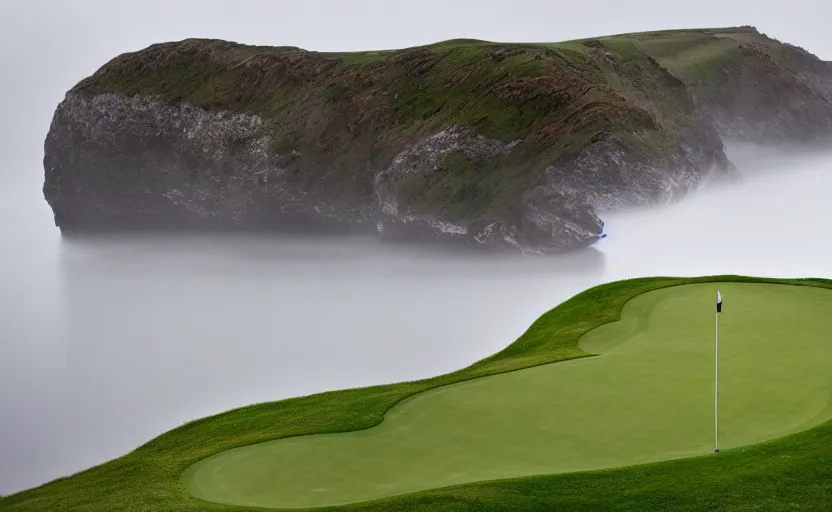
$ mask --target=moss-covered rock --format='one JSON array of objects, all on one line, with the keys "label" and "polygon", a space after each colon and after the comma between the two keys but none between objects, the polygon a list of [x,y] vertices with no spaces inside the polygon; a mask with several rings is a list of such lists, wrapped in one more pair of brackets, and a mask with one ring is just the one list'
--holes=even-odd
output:
[{"label": "moss-covered rock", "polygon": [[602,227],[598,216],[626,205],[641,205],[680,196],[707,181],[733,175],[719,135],[791,142],[826,140],[831,132],[827,64],[800,50],[777,42],[749,28],[634,34],[552,44],[507,44],[461,39],[405,50],[340,54],[317,53],[294,48],[257,47],[216,40],[190,40],[156,45],[117,57],[71,89],[57,110],[46,142],[44,191],[63,233],[125,228],[326,229],[379,233],[386,238],[458,240],[489,248],[511,247],[544,252],[569,249],[593,243]]}]

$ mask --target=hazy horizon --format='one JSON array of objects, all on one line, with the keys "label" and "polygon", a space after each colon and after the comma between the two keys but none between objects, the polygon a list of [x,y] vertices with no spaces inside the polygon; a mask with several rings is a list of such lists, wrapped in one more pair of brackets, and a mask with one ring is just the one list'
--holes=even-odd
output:
[{"label": "hazy horizon", "polygon": [[831,184],[832,153],[810,154],[747,146],[731,146],[729,155],[748,178],[740,184],[704,191],[676,205],[604,216],[609,237],[591,250],[562,257],[512,257],[383,245],[374,240],[272,237],[124,237],[72,243],[61,240],[41,191],[43,144],[53,112],[67,90],[116,55],[162,41],[209,36],[252,44],[289,45],[324,51],[399,48],[464,37],[501,41],[556,41],[616,33],[672,28],[754,25],[764,33],[832,60],[832,40],[825,36],[832,3],[806,0],[779,5],[709,0],[679,6],[653,0],[560,5],[549,2],[518,0],[509,5],[484,0],[453,3],[431,0],[405,6],[383,1],[291,3],[152,0],[119,6],[99,0],[62,3],[10,1],[0,4],[0,66],[13,72],[0,81],[0,98],[6,114],[0,128],[0,233],[5,247],[0,262],[0,319],[3,329],[0,357],[0,495],[13,492],[107,461],[186,421],[253,403],[328,390],[420,378],[458,369],[507,346],[542,313],[582,289],[612,280],[649,275],[741,274],[782,277],[832,277],[832,240],[821,222],[832,213],[826,192]]},{"label": "hazy horizon", "polygon": [[541,313],[588,287],[618,279],[660,274],[681,276],[731,274],[779,277],[832,277],[832,239],[813,220],[832,215],[825,193],[832,180],[826,171],[832,163],[832,153],[791,155],[746,145],[730,151],[746,178],[741,183],[705,190],[673,205],[604,216],[609,237],[589,250],[557,257],[482,254],[477,252],[382,244],[372,237],[124,236],[62,241],[30,195],[14,200],[14,190],[2,190],[0,236],[17,249],[6,253],[0,274],[5,286],[0,301],[0,320],[6,328],[0,367],[0,408],[11,413],[0,419],[0,494],[18,491],[122,455],[181,423],[248,404],[337,389],[417,379],[457,370],[511,344]]}]

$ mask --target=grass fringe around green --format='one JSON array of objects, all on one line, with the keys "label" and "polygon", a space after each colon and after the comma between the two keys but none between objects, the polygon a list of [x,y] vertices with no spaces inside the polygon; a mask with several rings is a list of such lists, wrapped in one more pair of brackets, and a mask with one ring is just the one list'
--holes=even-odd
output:
[{"label": "grass fringe around green", "polygon": [[[424,380],[330,392],[241,408],[188,423],[164,434],[124,456],[88,470],[0,500],[0,510],[168,511],[251,510],[203,502],[189,496],[181,479],[182,471],[199,460],[234,447],[292,436],[368,429],[382,421],[386,412],[397,403],[420,392],[448,384],[589,355],[577,348],[578,338],[593,328],[619,319],[624,304],[636,296],[655,289],[693,283],[729,281],[775,283],[832,288],[832,281],[819,279],[775,279],[734,276],[711,276],[698,278],[655,277],[626,280],[598,286],[582,292],[541,316],[512,344],[497,353],[456,372]],[[811,430],[755,446],[725,451],[718,457],[703,457],[611,470],[491,481],[420,492],[393,498],[330,509],[355,511],[384,510],[432,511],[527,510],[686,510],[827,510],[832,496],[832,424],[828,423]]]}]

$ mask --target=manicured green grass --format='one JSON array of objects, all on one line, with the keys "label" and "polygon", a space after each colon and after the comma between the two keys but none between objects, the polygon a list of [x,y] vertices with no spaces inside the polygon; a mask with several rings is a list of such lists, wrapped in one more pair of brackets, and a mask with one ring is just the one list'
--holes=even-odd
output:
[{"label": "manicured green grass", "polygon": [[[185,481],[194,495],[212,501],[260,507],[310,507],[342,504],[477,481],[623,466],[708,453],[713,450],[713,307],[715,284],[698,284],[654,291],[637,297],[625,306],[621,320],[592,330],[582,339],[581,348],[603,356],[558,363],[479,379],[427,391],[394,407],[379,426],[358,432],[301,437],[264,443],[225,452],[195,465],[186,474]],[[779,285],[731,283],[721,287],[730,304],[722,318],[722,448],[731,448],[756,443],[808,428],[832,417],[832,342],[827,334],[832,331],[832,291]]]},{"label": "manicured green grass", "polygon": [[[778,280],[723,276],[691,279],[671,278],[648,278],[611,283],[585,291],[543,315],[519,339],[502,351],[458,372],[426,380],[321,394],[242,408],[186,424],[155,439],[123,457],[85,471],[0,500],[0,510],[67,511],[159,511],[252,510],[248,507],[217,505],[190,496],[181,475],[196,462],[229,449],[292,436],[353,431],[377,426],[393,406],[423,391],[458,382],[586,355],[577,345],[579,338],[597,326],[618,320],[624,304],[643,293],[668,286],[719,281],[783,283],[832,289],[832,280]],[[557,511],[660,511],[675,510],[692,511],[737,510],[743,511],[828,510],[832,489],[832,422],[810,430],[750,447],[728,449],[720,454],[618,469],[486,481],[420,492],[336,508],[345,511]],[[729,315],[739,315],[735,292],[720,284],[727,297],[721,347],[729,345]],[[713,317],[713,297],[709,295],[702,306],[708,325]],[[792,339],[782,340],[796,351],[786,356],[785,361],[795,361],[799,352]],[[598,362],[627,347],[625,342],[597,358]],[[710,332],[703,336],[702,344],[712,346]]]}]

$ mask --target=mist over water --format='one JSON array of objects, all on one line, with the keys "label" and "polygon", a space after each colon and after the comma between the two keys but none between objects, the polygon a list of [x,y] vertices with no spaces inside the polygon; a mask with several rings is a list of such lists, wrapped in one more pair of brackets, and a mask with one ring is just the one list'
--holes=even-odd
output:
[{"label": "mist over water", "polygon": [[832,211],[828,193],[832,184],[832,153],[807,152],[799,154],[789,154],[766,148],[745,145],[729,147],[728,156],[737,166],[743,177],[741,182],[700,192],[670,207],[618,214],[608,219],[609,244],[598,247],[605,253],[607,261],[605,280],[642,275],[675,275],[686,276],[729,273],[775,277],[832,277],[832,237],[826,225]]},{"label": "mist over water", "polygon": [[0,302],[0,494],[11,493],[110,460],[187,421],[248,404],[335,389],[423,378],[455,370],[502,349],[519,336],[540,314],[587,287],[624,278],[659,274],[684,276],[731,273],[766,276],[832,277],[832,241],[824,221],[830,217],[831,154],[786,154],[751,146],[734,146],[728,154],[745,177],[741,183],[703,191],[674,205],[619,214],[604,219],[609,236],[587,251],[556,257],[494,255],[381,244],[376,239],[224,236],[112,237],[70,242],[61,240],[36,179],[14,183],[0,191],[0,235],[3,241]]}]

